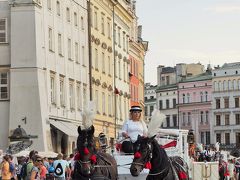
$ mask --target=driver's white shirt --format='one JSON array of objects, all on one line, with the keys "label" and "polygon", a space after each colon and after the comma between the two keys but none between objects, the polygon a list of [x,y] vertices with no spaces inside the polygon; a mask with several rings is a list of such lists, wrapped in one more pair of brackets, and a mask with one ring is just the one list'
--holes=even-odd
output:
[{"label": "driver's white shirt", "polygon": [[122,130],[122,132],[126,132],[131,139],[132,142],[135,142],[137,140],[138,136],[138,135],[142,136],[147,134],[147,128],[145,123],[140,120],[140,121],[127,120],[123,125]]}]

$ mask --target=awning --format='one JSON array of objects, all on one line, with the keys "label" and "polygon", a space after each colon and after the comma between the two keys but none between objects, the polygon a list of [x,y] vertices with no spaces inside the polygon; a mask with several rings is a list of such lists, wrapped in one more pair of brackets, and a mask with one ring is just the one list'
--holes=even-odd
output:
[{"label": "awning", "polygon": [[79,127],[75,124],[69,122],[65,122],[56,120],[50,120],[50,124],[51,124],[58,129],[67,135],[73,137],[78,137],[78,133],[77,128]]}]

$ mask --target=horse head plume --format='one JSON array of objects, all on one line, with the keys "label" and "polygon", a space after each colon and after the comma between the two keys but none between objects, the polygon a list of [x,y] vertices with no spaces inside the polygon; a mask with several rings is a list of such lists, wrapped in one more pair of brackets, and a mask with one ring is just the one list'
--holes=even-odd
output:
[{"label": "horse head plume", "polygon": [[220,147],[220,143],[218,142],[216,142],[215,146],[216,152],[219,152]]},{"label": "horse head plume", "polygon": [[155,135],[159,132],[159,129],[161,126],[166,117],[164,114],[160,113],[161,112],[157,109],[153,109],[155,110],[152,113],[151,120],[148,126],[148,137],[151,137]]},{"label": "horse head plume", "polygon": [[94,109],[95,105],[94,107],[94,102],[92,101],[90,101],[87,107],[86,105],[83,109],[82,114],[82,124],[85,129],[87,129],[93,125],[93,120],[96,113]]},{"label": "horse head plume", "polygon": [[201,143],[197,143],[196,148],[197,146],[197,149],[201,152],[203,152],[203,147]]}]

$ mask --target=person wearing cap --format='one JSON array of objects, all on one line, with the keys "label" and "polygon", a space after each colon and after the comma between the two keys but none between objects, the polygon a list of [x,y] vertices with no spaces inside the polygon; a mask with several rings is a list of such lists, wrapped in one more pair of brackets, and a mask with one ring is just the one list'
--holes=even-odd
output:
[{"label": "person wearing cap", "polygon": [[[132,143],[133,143],[137,140],[138,136],[138,135],[143,136],[147,136],[147,127],[144,121],[140,119],[142,110],[140,106],[132,106],[130,110],[130,119],[125,121],[122,128],[122,136],[126,139],[122,144],[122,150],[126,153],[132,153],[133,151]],[[128,138],[129,138],[128,140],[127,139]],[[130,142],[129,140],[130,139]]]}]

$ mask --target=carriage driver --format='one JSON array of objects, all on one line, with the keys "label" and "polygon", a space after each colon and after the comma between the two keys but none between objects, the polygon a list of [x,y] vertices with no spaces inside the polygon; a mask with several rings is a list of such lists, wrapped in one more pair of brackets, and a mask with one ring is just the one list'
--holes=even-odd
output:
[{"label": "carriage driver", "polygon": [[[122,151],[126,153],[133,153],[133,147],[132,143],[133,143],[137,140],[138,136],[138,135],[143,136],[147,136],[147,127],[144,121],[140,119],[142,110],[140,106],[132,106],[130,110],[130,119],[125,121],[122,128],[122,136],[127,139],[126,140],[122,143]],[[128,139],[126,138],[130,138]]]}]

